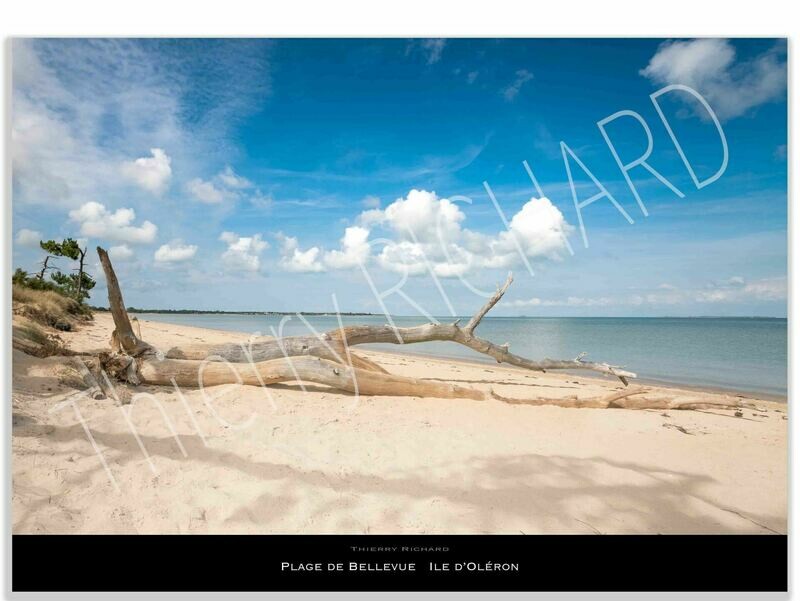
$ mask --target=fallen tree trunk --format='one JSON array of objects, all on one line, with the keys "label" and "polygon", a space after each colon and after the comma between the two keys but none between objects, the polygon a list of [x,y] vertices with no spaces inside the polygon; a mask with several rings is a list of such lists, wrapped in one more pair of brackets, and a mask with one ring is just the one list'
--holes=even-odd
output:
[{"label": "fallen tree trunk", "polygon": [[573,360],[550,360],[534,361],[510,353],[506,345],[498,345],[474,336],[474,331],[488,311],[498,302],[512,282],[511,274],[501,289],[462,328],[457,324],[430,324],[409,328],[394,328],[390,326],[352,326],[331,331],[319,336],[302,336],[279,339],[259,339],[244,345],[192,345],[172,348],[164,355],[135,335],[126,312],[118,282],[107,253],[98,246],[98,253],[106,276],[111,312],[116,327],[112,337],[112,353],[102,353],[100,364],[112,377],[136,385],[143,383],[156,385],[198,387],[232,384],[263,386],[284,382],[312,382],[347,392],[370,396],[401,396],[500,401],[511,404],[552,405],[563,407],[661,409],[736,408],[750,405],[739,401],[679,401],[674,399],[645,397],[646,389],[629,390],[598,398],[580,399],[574,397],[521,399],[504,397],[494,391],[390,374],[375,362],[350,352],[350,346],[378,342],[404,344],[436,340],[456,342],[492,357],[499,362],[538,371],[549,369],[587,369],[616,376],[626,383],[636,375],[609,364],[584,362],[581,356]]},{"label": "fallen tree trunk", "polygon": [[543,372],[550,370],[572,369],[593,371],[618,377],[626,386],[629,378],[636,378],[635,374],[609,364],[583,361],[584,353],[572,360],[557,360],[547,359],[536,361],[522,357],[510,352],[507,344],[499,345],[474,335],[474,331],[482,319],[502,297],[514,279],[510,273],[505,283],[471,319],[464,328],[459,326],[459,321],[449,324],[428,324],[405,328],[394,327],[390,325],[374,326],[365,325],[349,326],[329,331],[322,335],[296,336],[277,339],[256,339],[246,346],[234,344],[217,345],[195,344],[170,348],[166,354],[166,358],[204,360],[222,360],[234,362],[253,361],[264,361],[285,357],[314,356],[341,362],[346,347],[375,343],[396,344],[410,344],[435,341],[453,342],[494,358],[499,363],[504,363],[529,370]]},{"label": "fallen tree trunk", "polygon": [[[510,398],[495,393],[492,389],[484,390],[447,383],[375,372],[356,368],[349,368],[328,360],[314,357],[299,357],[288,360],[282,359],[251,363],[235,363],[171,359],[157,360],[146,359],[139,362],[135,382],[168,386],[203,387],[234,383],[243,385],[264,386],[277,383],[303,381],[326,385],[338,390],[368,396],[397,396],[485,401],[493,400],[507,403],[538,406],[547,405],[574,408],[683,409],[717,409],[747,407],[751,404],[740,401],[724,401],[678,400],[668,397],[632,397],[647,394],[647,389],[632,390],[601,397],[583,399],[573,398]],[[131,372],[127,366],[119,371],[124,379]]]}]

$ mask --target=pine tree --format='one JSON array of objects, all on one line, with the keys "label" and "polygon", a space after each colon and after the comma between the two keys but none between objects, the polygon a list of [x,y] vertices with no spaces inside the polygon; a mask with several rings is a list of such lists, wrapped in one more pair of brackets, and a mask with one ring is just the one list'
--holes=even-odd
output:
[{"label": "pine tree", "polygon": [[84,270],[87,247],[81,248],[78,242],[71,238],[66,238],[61,243],[54,240],[40,241],[40,247],[48,253],[43,263],[43,267],[38,278],[43,281],[45,272],[53,267],[48,266],[49,259],[57,257],[65,257],[79,263],[78,268],[74,269],[77,273],[67,274],[57,271],[51,275],[51,279],[62,289],[65,294],[74,298],[81,303],[90,296],[88,292],[96,285],[95,280]]}]

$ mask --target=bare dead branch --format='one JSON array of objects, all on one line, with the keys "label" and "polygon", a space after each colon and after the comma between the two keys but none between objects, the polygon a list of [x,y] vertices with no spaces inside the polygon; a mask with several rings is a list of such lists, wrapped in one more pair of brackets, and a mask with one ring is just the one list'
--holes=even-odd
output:
[{"label": "bare dead branch", "polygon": [[152,348],[137,338],[133,332],[114,270],[106,251],[98,246],[97,251],[106,277],[110,309],[115,325],[116,340],[127,355],[136,356]]},{"label": "bare dead branch", "polygon": [[485,315],[497,304],[513,281],[513,277],[512,273],[509,273],[505,282],[502,287],[497,289],[495,293],[479,311],[472,317],[464,328],[464,332],[468,335],[472,335],[473,332]]},{"label": "bare dead branch", "polygon": [[[636,374],[603,362],[584,361],[585,352],[572,360],[531,360],[510,352],[508,345],[499,345],[474,335],[474,331],[488,311],[497,304],[514,279],[510,274],[505,283],[481,309],[471,318],[466,326],[458,327],[459,320],[450,324],[428,324],[404,328],[382,325],[378,326],[366,325],[349,326],[329,331],[320,338],[315,335],[287,337],[280,340],[266,338],[255,341],[248,349],[253,361],[264,361],[279,358],[283,356],[312,356],[338,361],[337,356],[330,351],[332,347],[341,358],[345,344],[350,347],[365,344],[383,343],[390,344],[411,344],[434,341],[445,341],[457,343],[493,358],[498,362],[534,371],[539,371],[571,369],[592,371],[617,377],[627,386],[629,378],[635,378]],[[232,362],[240,362],[250,360],[240,345],[232,344],[217,345],[195,344],[171,348],[165,354],[168,358],[201,360],[214,356]]]}]

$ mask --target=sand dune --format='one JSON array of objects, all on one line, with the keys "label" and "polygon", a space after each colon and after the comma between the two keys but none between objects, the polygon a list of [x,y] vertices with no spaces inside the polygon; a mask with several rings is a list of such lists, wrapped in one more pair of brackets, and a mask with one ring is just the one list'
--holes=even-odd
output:
[{"label": "sand dune", "polygon": [[[765,412],[746,410],[737,418],[732,411],[651,411],[572,409],[457,400],[383,397],[354,397],[319,386],[282,385],[265,389],[232,385],[217,386],[203,393],[142,386],[134,403],[120,408],[112,399],[75,401],[86,426],[79,422],[65,358],[36,359],[15,350],[13,394],[13,532],[46,533],[626,533],[786,533],[787,523],[787,406],[759,400]],[[404,355],[366,352],[371,357],[395,373],[492,387],[504,396],[597,396],[621,387],[616,381]],[[142,321],[142,337],[161,349],[187,341],[237,341],[245,335]],[[93,323],[63,337],[73,350],[107,348],[112,326],[109,314],[98,314]],[[715,394],[664,388],[663,393],[690,398],[711,397]]]}]

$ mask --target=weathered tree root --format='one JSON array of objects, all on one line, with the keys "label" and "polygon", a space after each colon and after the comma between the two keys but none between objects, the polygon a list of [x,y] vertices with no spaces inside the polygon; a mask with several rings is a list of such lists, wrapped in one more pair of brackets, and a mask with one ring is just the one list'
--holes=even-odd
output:
[{"label": "weathered tree root", "polygon": [[[74,356],[72,362],[82,379],[87,395],[97,400],[106,398],[106,395],[99,383],[96,377],[90,369],[91,361],[84,361],[80,356]],[[93,361],[97,365],[92,365],[93,368],[99,366],[99,361]]]},{"label": "weathered tree root", "polygon": [[98,252],[107,280],[111,310],[115,325],[112,343],[115,352],[102,354],[99,359],[103,368],[111,377],[134,384],[200,387],[234,383],[246,385],[265,386],[282,382],[311,382],[325,385],[335,389],[367,396],[406,396],[426,398],[492,400],[513,404],[542,405],[582,408],[677,409],[727,409],[748,406],[742,402],[679,401],[674,399],[640,396],[648,393],[647,389],[631,389],[604,397],[581,399],[574,397],[521,399],[504,397],[493,391],[391,374],[375,362],[350,352],[349,348],[354,345],[379,342],[404,344],[437,340],[455,342],[493,357],[499,362],[538,371],[549,369],[585,369],[616,376],[627,385],[627,378],[635,378],[634,374],[604,363],[585,362],[582,355],[574,360],[552,360],[534,361],[509,353],[507,345],[498,345],[474,336],[474,331],[488,311],[498,302],[512,282],[512,276],[464,327],[454,324],[430,324],[409,328],[394,328],[390,326],[353,326],[330,331],[320,336],[301,336],[279,339],[258,339],[247,345],[192,345],[172,348],[165,355],[137,338],[132,329],[113,268],[106,252],[98,246]]}]

